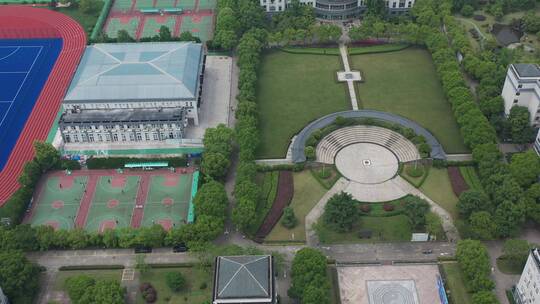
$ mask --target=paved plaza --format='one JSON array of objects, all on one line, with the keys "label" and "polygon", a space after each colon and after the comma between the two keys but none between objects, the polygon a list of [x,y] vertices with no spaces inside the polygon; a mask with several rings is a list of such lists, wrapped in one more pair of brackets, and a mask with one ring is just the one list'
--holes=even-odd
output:
[{"label": "paved plaza", "polygon": [[440,303],[439,295],[437,285],[437,279],[440,274],[436,265],[385,265],[383,266],[347,266],[338,268],[338,278],[339,282],[341,303],[346,304],[409,304],[432,303]]},{"label": "paved plaza", "polygon": [[345,147],[337,153],[335,161],[336,166],[342,175],[352,181],[364,184],[378,184],[391,179],[397,174],[399,166],[397,156],[388,149],[379,145],[371,143],[357,143]]}]

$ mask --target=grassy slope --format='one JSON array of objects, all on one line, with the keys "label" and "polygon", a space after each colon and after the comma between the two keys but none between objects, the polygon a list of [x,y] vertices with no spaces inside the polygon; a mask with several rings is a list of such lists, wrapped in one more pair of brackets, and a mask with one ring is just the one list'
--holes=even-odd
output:
[{"label": "grassy slope", "polygon": [[292,235],[294,232],[294,240],[301,241],[305,241],[305,217],[316,204],[326,191],[312,175],[309,169],[298,173],[294,173],[294,196],[290,205],[294,210],[298,223],[296,227],[290,230],[285,228],[278,222],[266,239],[267,240],[275,241],[292,240]]},{"label": "grassy slope", "polygon": [[417,122],[431,131],[443,145],[446,152],[453,153],[467,152],[456,123],[453,117],[450,104],[446,101],[429,53],[425,49],[409,48],[397,52],[351,56],[352,66],[362,72],[365,82],[358,85],[359,96],[363,107],[367,109],[374,109],[402,115]]},{"label": "grassy slope", "polygon": [[349,97],[346,93],[344,84],[337,83],[335,79],[337,70],[341,68],[340,57],[336,56],[302,55],[275,51],[267,53],[263,56],[258,81],[257,99],[260,116],[261,143],[258,152],[257,158],[280,158],[285,156],[291,138],[311,121],[324,115],[338,111],[350,109]]},{"label": "grassy slope", "polygon": [[442,266],[445,270],[447,282],[453,302],[453,303],[466,304],[470,304],[472,300],[471,301],[471,296],[468,292],[466,287],[464,284],[464,277],[457,263],[443,263]]},{"label": "grassy slope", "polygon": [[453,192],[448,173],[446,168],[443,169],[431,168],[428,176],[425,182],[420,188],[422,192],[450,213],[455,220],[458,216],[457,203],[458,199]]},{"label": "grassy slope", "polygon": [[[175,303],[179,304],[196,303],[203,303],[207,300],[211,300],[212,284],[211,274],[199,268],[193,267],[185,267],[181,268],[152,269],[140,277],[140,282],[149,282],[157,289],[158,299],[155,303]],[[186,289],[177,293],[171,291],[167,286],[165,280],[165,274],[170,271],[174,272],[178,271],[182,273],[186,279],[187,285],[188,285]],[[136,303],[145,303],[145,302],[139,292]],[[200,287],[203,282],[207,284],[206,288],[201,290]],[[169,301],[165,300],[169,297]]]},{"label": "grassy slope", "polygon": [[[362,216],[358,222],[354,226],[352,231],[348,233],[338,233],[326,227],[320,222],[317,230],[321,243],[366,243],[392,241],[410,241],[412,230],[407,216],[403,215],[396,215],[398,216],[384,217],[374,217]],[[360,239],[357,232],[361,229],[370,229],[373,233],[371,239]]]}]

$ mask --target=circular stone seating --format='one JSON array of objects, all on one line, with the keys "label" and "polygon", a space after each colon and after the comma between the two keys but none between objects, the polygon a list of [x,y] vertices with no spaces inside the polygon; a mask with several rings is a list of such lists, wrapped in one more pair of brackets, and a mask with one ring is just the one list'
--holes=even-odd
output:
[{"label": "circular stone seating", "polygon": [[357,143],[372,143],[380,145],[392,151],[397,157],[400,162],[410,162],[421,158],[416,146],[406,138],[400,134],[392,130],[376,126],[359,125],[355,126],[345,127],[332,132],[323,138],[316,147],[316,158],[319,163],[334,164],[337,153],[346,146]]}]

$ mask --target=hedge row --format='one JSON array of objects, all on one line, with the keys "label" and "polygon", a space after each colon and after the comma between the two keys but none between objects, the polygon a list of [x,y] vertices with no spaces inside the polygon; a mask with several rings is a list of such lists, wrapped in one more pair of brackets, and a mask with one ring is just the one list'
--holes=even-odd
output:
[{"label": "hedge row", "polygon": [[[473,299],[475,298],[475,294],[491,293],[495,286],[495,284],[491,278],[491,267],[489,255],[486,247],[480,241],[472,240],[463,240],[458,243],[456,254],[457,261],[465,277],[467,287],[473,294]],[[499,303],[494,296],[493,298],[495,302],[489,302],[494,304]],[[473,304],[478,302],[473,300]],[[488,302],[479,302],[483,304]]]},{"label": "hedge row", "polygon": [[124,168],[125,163],[135,163],[158,162],[167,162],[169,167],[187,167],[187,159],[184,155],[180,157],[156,158],[144,158],[122,157],[93,158],[91,158],[86,161],[86,165],[88,169],[117,169]]},{"label": "hedge row", "polygon": [[63,266],[59,267],[60,272],[61,271],[68,271],[87,270],[112,270],[123,269],[126,267],[123,265],[75,265],[73,266]]}]

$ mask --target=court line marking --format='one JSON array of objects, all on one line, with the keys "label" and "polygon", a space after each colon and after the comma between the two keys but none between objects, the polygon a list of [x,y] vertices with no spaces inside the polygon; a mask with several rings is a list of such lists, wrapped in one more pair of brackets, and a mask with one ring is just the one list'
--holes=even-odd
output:
[{"label": "court line marking", "polygon": [[[26,81],[28,76],[32,71],[35,64],[41,53],[43,49],[43,46],[39,46],[39,50],[37,55],[35,56],[29,71],[28,72],[25,76],[21,84],[20,84],[16,94],[6,112],[6,113],[0,122],[0,128],[2,128],[3,123],[5,119],[9,113],[13,105]],[[34,103],[37,102],[37,98],[39,98],[39,93]]]},{"label": "court line marking", "polygon": [[7,55],[1,58],[0,57],[0,61],[5,59],[11,56],[15,53],[20,49],[20,46],[18,47],[13,51]]}]

